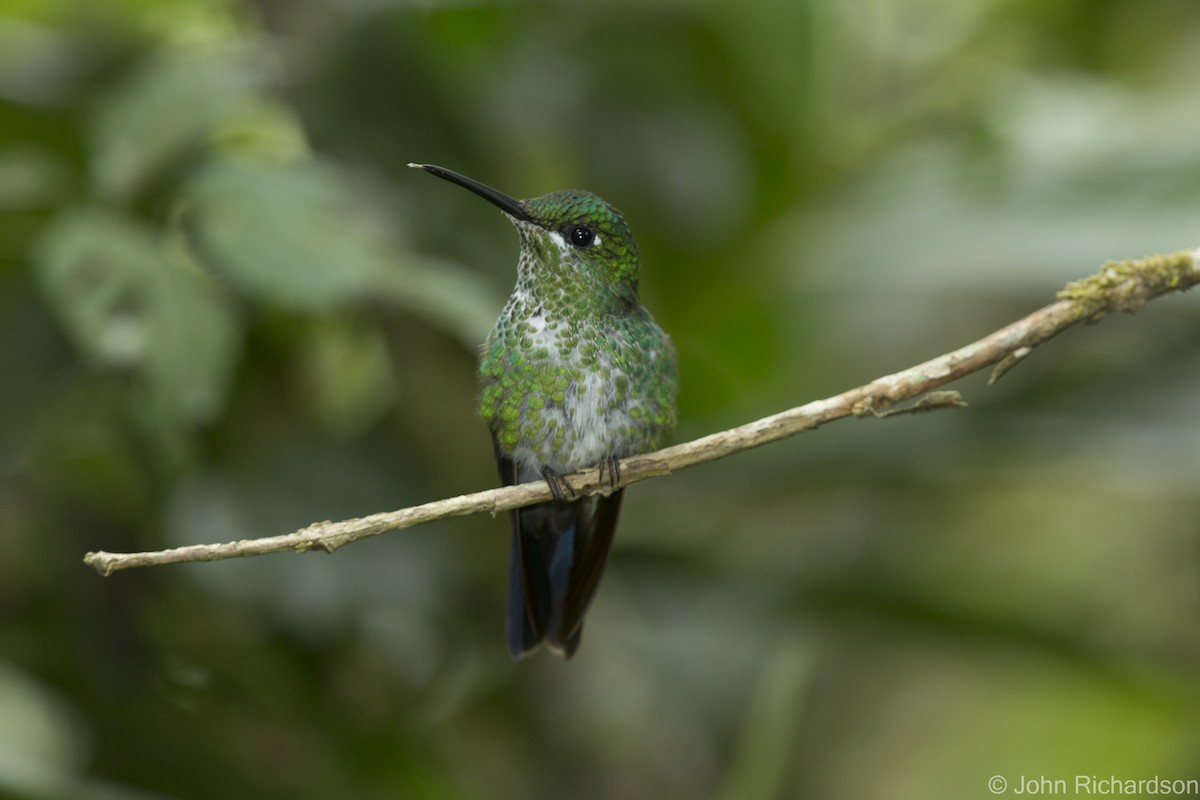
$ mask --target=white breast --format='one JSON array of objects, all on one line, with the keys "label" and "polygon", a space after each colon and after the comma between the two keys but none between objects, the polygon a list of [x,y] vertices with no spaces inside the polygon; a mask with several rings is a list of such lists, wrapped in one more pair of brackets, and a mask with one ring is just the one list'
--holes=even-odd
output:
[{"label": "white breast", "polygon": [[[545,410],[547,420],[552,420],[566,432],[561,447],[555,449],[549,441],[523,443],[515,449],[514,458],[520,468],[523,478],[537,476],[544,465],[560,472],[569,472],[596,464],[604,458],[621,450],[620,438],[634,425],[628,408],[608,409],[616,391],[610,382],[594,371],[584,371],[580,379],[567,389],[564,407]],[[550,364],[560,364],[574,368],[580,367],[581,355],[576,351],[564,351],[557,344],[557,334],[562,323],[548,322],[542,317],[532,317],[526,321],[532,330],[534,345],[548,349]]]}]

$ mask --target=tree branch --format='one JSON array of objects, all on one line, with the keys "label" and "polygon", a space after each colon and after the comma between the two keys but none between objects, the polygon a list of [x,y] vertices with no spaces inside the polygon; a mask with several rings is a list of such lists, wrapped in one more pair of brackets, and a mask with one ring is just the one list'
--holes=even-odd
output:
[{"label": "tree branch", "polygon": [[[612,487],[596,469],[567,476],[577,494],[605,494],[624,486],[780,440],[847,416],[884,416],[904,411],[920,411],[964,405],[955,392],[928,393],[947,383],[996,364],[991,383],[1055,335],[1080,322],[1095,323],[1112,311],[1134,312],[1151,299],[1170,292],[1183,291],[1200,282],[1200,253],[1199,249],[1106,264],[1094,276],[1068,284],[1057,296],[1057,301],[969,345],[840,394],[685,443],[622,460],[617,485]],[[186,546],[154,552],[128,553],[88,552],[83,560],[103,576],[127,568],[174,563],[208,561],[286,551],[305,552],[313,550],[327,552],[368,537],[441,519],[485,511],[494,514],[552,499],[547,483],[539,481],[469,494],[402,509],[338,522],[318,522],[289,534],[256,539]],[[921,397],[914,406],[897,410],[896,404]]]}]

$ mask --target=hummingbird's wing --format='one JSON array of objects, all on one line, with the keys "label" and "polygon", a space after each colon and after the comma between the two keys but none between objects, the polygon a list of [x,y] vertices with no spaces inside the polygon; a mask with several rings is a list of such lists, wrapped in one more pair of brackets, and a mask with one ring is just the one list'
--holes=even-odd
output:
[{"label": "hummingbird's wing", "polygon": [[[562,629],[563,612],[574,572],[576,544],[581,532],[586,530],[590,502],[585,499],[566,504],[542,503],[509,512],[512,527],[507,618],[508,645],[514,658],[520,658],[534,649],[550,634],[549,646],[569,656],[567,649],[552,632]],[[496,448],[496,457],[503,486],[518,483],[520,475],[515,463]]]},{"label": "hummingbird's wing", "polygon": [[624,490],[620,489],[605,497],[600,497],[590,502],[594,505],[586,522],[585,532],[575,544],[568,586],[562,611],[561,624],[557,631],[550,631],[549,636],[552,644],[558,643],[568,658],[578,646],[584,615],[595,593],[606,565],[616,528]]},{"label": "hummingbird's wing", "polygon": [[[509,647],[514,658],[519,658],[535,648],[543,638],[548,615],[537,610],[548,609],[549,587],[535,580],[542,572],[540,565],[542,559],[536,547],[524,546],[519,509],[510,512],[512,533],[511,538],[509,580],[506,627]],[[493,436],[494,449],[502,486],[518,483],[518,474],[515,462],[502,454],[498,444]]]}]

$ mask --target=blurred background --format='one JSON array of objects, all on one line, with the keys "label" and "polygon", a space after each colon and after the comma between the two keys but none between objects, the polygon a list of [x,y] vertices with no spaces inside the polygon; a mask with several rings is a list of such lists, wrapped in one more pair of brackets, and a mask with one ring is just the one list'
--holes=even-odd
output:
[{"label": "blurred background", "polygon": [[1200,777],[1200,428],[1200,323],[1195,296],[1164,297],[1141,312],[1065,333],[991,388],[981,374],[959,384],[970,410],[843,423],[630,489],[614,554],[576,659],[509,661],[502,632],[509,524],[480,514],[380,537],[335,553],[136,570],[101,579],[80,562],[86,550],[128,551],[284,533],[314,521],[363,515],[494,486],[490,440],[474,416],[476,351],[515,280],[516,236],[501,215],[474,196],[404,167],[409,160],[444,164],[522,198],[570,187],[590,188],[624,210],[641,244],[643,300],[678,344],[682,377],[680,442],[832,394],[962,345],[1048,302],[1065,281],[1092,273],[1102,261],[1200,246],[1200,6],[1192,0],[808,0],[435,3],[388,0],[2,0],[0,25],[0,796],[18,798],[871,798],[989,797],[988,778]]}]

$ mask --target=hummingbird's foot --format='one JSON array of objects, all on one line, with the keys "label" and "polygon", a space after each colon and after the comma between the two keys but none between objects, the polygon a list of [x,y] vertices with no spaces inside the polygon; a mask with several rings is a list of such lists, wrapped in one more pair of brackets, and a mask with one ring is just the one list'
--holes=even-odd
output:
[{"label": "hummingbird's foot", "polygon": [[602,459],[599,463],[598,468],[598,480],[603,482],[607,473],[608,482],[611,487],[615,487],[620,479],[620,462],[618,457],[610,454]]},{"label": "hummingbird's foot", "polygon": [[568,493],[572,499],[576,496],[575,490],[567,480],[564,475],[554,470],[548,466],[544,466],[541,470],[541,475],[545,479],[556,502],[566,502]]}]

